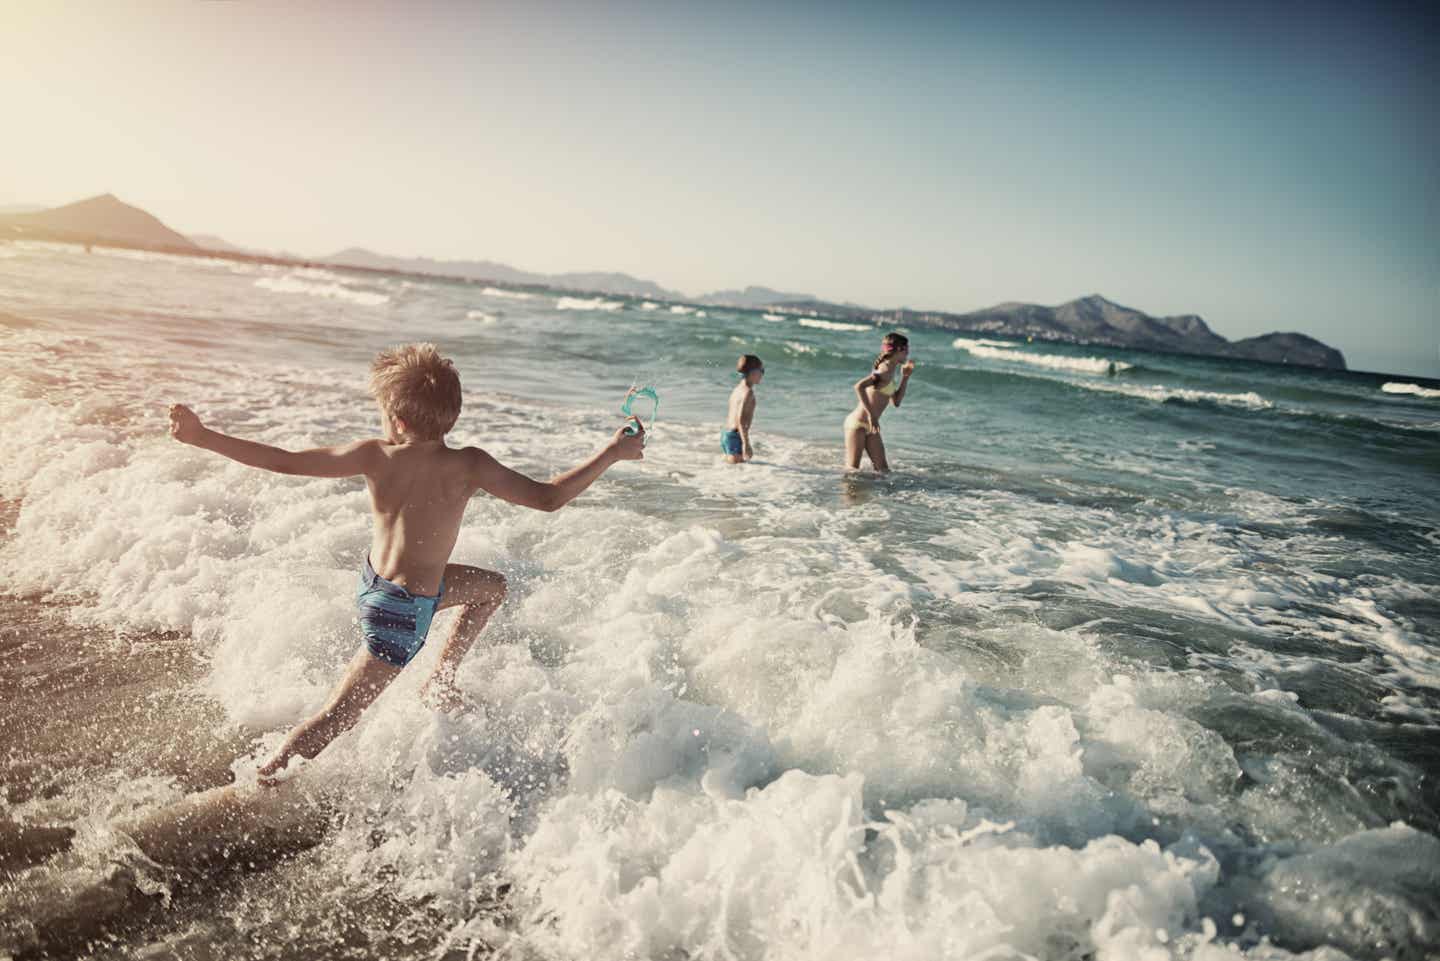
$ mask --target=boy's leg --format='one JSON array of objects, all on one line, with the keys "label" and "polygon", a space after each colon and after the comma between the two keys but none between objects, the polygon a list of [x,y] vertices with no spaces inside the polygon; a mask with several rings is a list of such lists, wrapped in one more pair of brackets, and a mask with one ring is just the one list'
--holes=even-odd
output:
[{"label": "boy's leg", "polygon": [[464,565],[448,564],[444,573],[445,587],[438,609],[462,608],[446,636],[435,670],[422,688],[422,696],[437,706],[448,710],[460,706],[460,697],[453,684],[456,671],[462,659],[506,596],[507,586],[505,577],[497,572]]},{"label": "boy's leg", "polygon": [[299,755],[308,759],[316,756],[332,741],[355,724],[361,714],[403,669],[374,656],[363,646],[353,658],[344,676],[334,690],[328,703],[320,712],[298,725],[291,731],[274,757],[259,769],[262,783],[274,783],[266,778],[284,768],[293,756]]}]

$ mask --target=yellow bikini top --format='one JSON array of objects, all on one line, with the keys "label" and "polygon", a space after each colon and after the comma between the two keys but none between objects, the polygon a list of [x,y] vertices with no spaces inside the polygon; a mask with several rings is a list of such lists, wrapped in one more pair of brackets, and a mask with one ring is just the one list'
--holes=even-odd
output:
[{"label": "yellow bikini top", "polygon": [[[877,384],[876,389],[882,394],[888,397],[894,395],[900,386],[900,379],[898,371],[892,369],[890,383],[882,385]],[[872,376],[878,377],[882,376],[882,372],[878,367],[872,371]]]}]

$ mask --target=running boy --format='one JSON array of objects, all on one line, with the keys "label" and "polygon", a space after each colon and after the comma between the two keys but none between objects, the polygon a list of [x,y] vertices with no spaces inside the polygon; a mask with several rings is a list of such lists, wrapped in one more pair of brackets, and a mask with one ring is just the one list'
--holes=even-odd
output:
[{"label": "running boy", "polygon": [[726,428],[721,437],[721,446],[728,463],[736,464],[753,459],[753,453],[749,433],[756,406],[754,388],[764,377],[764,365],[756,355],[741,355],[735,368],[742,378],[730,394]]},{"label": "running boy", "polygon": [[620,430],[591,459],[543,484],[507,468],[478,447],[450,448],[444,440],[462,410],[461,384],[453,364],[428,343],[405,345],[380,352],[371,364],[370,391],[378,405],[383,436],[338,446],[294,452],[208,430],[186,405],[170,407],[170,432],[177,440],[221,454],[246,465],[285,474],[325,477],[365,476],[375,523],[370,550],[362,568],[356,603],[366,647],[357,652],[323,710],[296,726],[260,772],[263,781],[285,768],[293,756],[312,758],[352,725],[422,647],[434,613],[453,606],[461,608],[424,690],[427,700],[447,708],[459,702],[453,683],[456,667],[506,595],[506,578],[495,572],[449,562],[468,501],[479,490],[521,506],[553,512],[580,494],[617,461],[643,458],[644,431],[637,419],[632,436]]}]

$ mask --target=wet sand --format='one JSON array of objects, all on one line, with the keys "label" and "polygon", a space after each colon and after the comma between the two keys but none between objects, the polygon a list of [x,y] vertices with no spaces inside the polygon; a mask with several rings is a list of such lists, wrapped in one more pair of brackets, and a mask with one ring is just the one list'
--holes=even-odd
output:
[{"label": "wet sand", "polygon": [[[335,825],[330,807],[294,782],[276,790],[232,786],[231,761],[255,748],[255,735],[226,725],[220,709],[197,689],[205,665],[187,634],[128,635],[72,622],[62,598],[0,596],[0,847],[0,958],[143,957],[226,958],[465,957],[486,955],[484,945],[463,943],[446,950],[444,939],[455,920],[388,896],[381,885],[359,885],[344,876],[320,844]],[[15,507],[4,504],[0,525],[13,523]]]}]

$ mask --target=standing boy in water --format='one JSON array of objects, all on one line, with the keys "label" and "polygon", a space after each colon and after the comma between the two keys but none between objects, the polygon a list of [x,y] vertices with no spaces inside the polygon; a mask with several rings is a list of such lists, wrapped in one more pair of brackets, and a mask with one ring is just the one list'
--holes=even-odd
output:
[{"label": "standing boy in water", "polygon": [[246,465],[285,474],[324,477],[365,476],[375,523],[370,551],[362,568],[356,603],[366,646],[357,653],[323,709],[291,730],[276,754],[258,770],[266,783],[295,756],[312,758],[349,727],[422,648],[433,614],[449,607],[461,608],[423,690],[427,701],[449,709],[460,702],[453,680],[458,664],[506,595],[506,579],[497,572],[449,563],[468,500],[479,491],[537,510],[554,511],[575,498],[617,461],[643,458],[644,429],[635,418],[635,435],[619,430],[601,450],[584,463],[544,484],[511,470],[477,447],[449,448],[443,439],[461,413],[462,393],[457,371],[431,344],[409,344],[380,352],[371,365],[370,391],[378,404],[383,437],[332,447],[293,452],[208,430],[187,406],[170,407],[170,432],[176,439],[223,455]]},{"label": "standing boy in water", "polygon": [[721,437],[721,445],[728,463],[736,464],[753,459],[753,453],[749,433],[756,406],[756,400],[753,388],[764,378],[764,365],[756,355],[741,355],[735,368],[742,378],[730,394],[726,428]]}]

